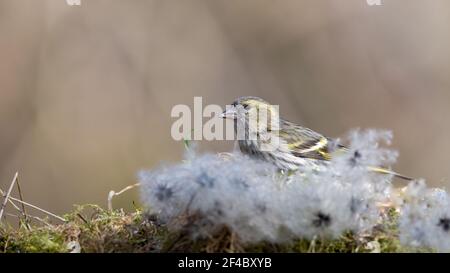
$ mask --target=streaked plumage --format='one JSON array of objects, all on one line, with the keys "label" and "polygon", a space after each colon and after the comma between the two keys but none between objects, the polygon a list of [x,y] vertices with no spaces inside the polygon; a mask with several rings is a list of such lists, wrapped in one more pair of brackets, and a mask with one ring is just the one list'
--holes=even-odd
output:
[{"label": "streaked plumage", "polygon": [[[239,148],[243,153],[275,164],[279,169],[287,171],[295,171],[301,166],[312,166],[312,167],[324,165],[337,154],[346,152],[347,148],[333,140],[322,135],[310,129],[301,126],[278,117],[278,111],[272,105],[260,98],[256,97],[242,97],[233,102],[234,109],[229,109],[223,113],[223,118],[230,118],[235,121],[235,125],[240,122],[245,123],[245,138],[238,140]],[[249,122],[260,109],[267,109],[270,118],[266,126],[251,130]],[[412,179],[388,170],[378,167],[368,167],[370,170],[381,173],[393,175],[406,180]],[[277,145],[273,145],[266,140],[272,138],[277,138]],[[279,122],[279,126],[276,126],[269,121],[276,118]],[[255,124],[260,124],[259,120],[255,120]],[[266,149],[262,149],[262,145],[266,145]],[[238,111],[238,106],[243,111]]]}]

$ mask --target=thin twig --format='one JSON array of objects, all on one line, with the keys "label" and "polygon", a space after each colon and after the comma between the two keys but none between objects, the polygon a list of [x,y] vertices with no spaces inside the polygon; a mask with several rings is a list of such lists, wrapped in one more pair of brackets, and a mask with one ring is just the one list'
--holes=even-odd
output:
[{"label": "thin twig", "polygon": [[[37,217],[38,216],[29,215],[29,217],[38,221],[50,227],[52,227],[52,225],[48,223],[48,222],[41,218]],[[9,216],[19,218],[20,220],[21,216],[20,215],[9,213],[5,213],[5,216]]]},{"label": "thin twig", "polygon": [[0,213],[0,223],[1,221],[3,216],[4,210],[9,199],[13,188],[15,183],[16,183],[18,176],[18,172],[16,172],[8,190],[6,194],[5,196],[4,194],[4,199],[1,206]]},{"label": "thin twig", "polygon": [[[15,209],[22,213],[23,213],[21,209],[13,202],[11,198],[9,198],[8,201]],[[0,195],[2,195],[3,197],[4,193],[2,189],[1,188],[0,191]]]},{"label": "thin twig", "polygon": [[128,186],[116,193],[115,191],[110,191],[108,195],[108,210],[112,211],[113,209],[112,202],[112,198],[113,200],[114,196],[117,196],[127,191],[136,187],[140,186],[140,183],[138,183]]},{"label": "thin twig", "polygon": [[87,220],[79,213],[76,214],[85,224],[89,224]]},{"label": "thin twig", "polygon": [[[8,200],[8,201],[17,211],[21,213],[24,217],[26,220],[26,215],[22,209],[17,206],[19,205],[16,205],[12,199],[12,198],[11,196]],[[3,191],[0,187],[0,195],[2,195],[3,197],[4,193]],[[28,224],[27,222],[26,225],[27,229],[31,229],[31,228]],[[22,203],[22,207],[24,207],[23,205]]]},{"label": "thin twig", "polygon": [[45,210],[27,202],[23,201],[22,201],[19,199],[15,198],[11,196],[10,199],[17,202],[25,205],[32,208],[42,212],[59,220],[63,222],[65,222],[67,221],[63,218],[57,215]]},{"label": "thin twig", "polygon": [[[11,196],[8,200],[8,201],[15,209],[21,213],[24,218],[25,222],[25,227],[28,229],[30,229],[30,227],[28,223],[28,219],[27,218],[28,216],[26,212],[24,204],[20,204],[22,205],[22,209],[21,209],[11,200]],[[21,191],[20,183],[19,182],[19,178],[17,178],[17,185],[20,197],[23,202],[23,197]],[[4,195],[4,193],[1,188],[0,190],[0,194],[3,195]]]},{"label": "thin twig", "polygon": [[[21,203],[23,215],[24,217],[26,226],[28,227],[28,219],[26,209],[24,204],[22,203]],[[23,201],[24,201],[24,200],[21,189],[20,184],[19,178],[17,178],[17,187],[19,195],[20,200]]]}]

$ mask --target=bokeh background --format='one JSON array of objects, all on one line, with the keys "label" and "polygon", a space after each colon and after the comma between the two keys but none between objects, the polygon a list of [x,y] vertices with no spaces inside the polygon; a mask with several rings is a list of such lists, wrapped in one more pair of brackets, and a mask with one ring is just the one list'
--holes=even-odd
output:
[{"label": "bokeh background", "polygon": [[[184,151],[183,144],[171,139],[170,129],[174,119],[170,117],[171,108],[177,104],[193,105],[193,96],[202,96],[204,104],[224,105],[241,95],[257,95],[279,105],[283,116],[332,137],[344,136],[351,128],[385,128],[394,131],[394,146],[401,154],[395,169],[410,176],[426,178],[430,185],[449,187],[450,123],[450,0],[382,0],[382,6],[369,6],[365,0],[244,0],[173,1],[169,0],[83,0],[80,7],[69,7],[64,0],[0,0],[0,187],[6,189],[15,171],[19,171],[22,189],[26,200],[57,213],[62,213],[71,209],[73,204],[96,203],[105,206],[109,190],[117,190],[136,182],[136,172],[170,162],[180,161]],[[201,150],[214,152],[231,150],[234,143],[201,141]],[[131,207],[132,201],[139,200],[136,190],[115,199],[115,206]]]}]

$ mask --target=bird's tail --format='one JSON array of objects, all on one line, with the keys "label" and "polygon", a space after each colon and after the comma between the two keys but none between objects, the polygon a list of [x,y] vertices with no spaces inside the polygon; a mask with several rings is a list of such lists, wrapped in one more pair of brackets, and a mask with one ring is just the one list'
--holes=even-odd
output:
[{"label": "bird's tail", "polygon": [[392,175],[396,177],[407,181],[411,181],[415,179],[414,178],[408,177],[404,175],[400,174],[390,170],[378,167],[368,167],[369,170],[378,173]]}]

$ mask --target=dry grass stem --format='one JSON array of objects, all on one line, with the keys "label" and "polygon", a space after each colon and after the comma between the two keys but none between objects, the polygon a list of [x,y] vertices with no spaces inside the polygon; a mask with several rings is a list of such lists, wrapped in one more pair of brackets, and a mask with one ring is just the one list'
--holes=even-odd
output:
[{"label": "dry grass stem", "polygon": [[1,206],[0,213],[0,223],[2,220],[3,216],[6,205],[7,204],[13,189],[18,177],[18,172],[16,172],[8,190],[6,194],[5,196],[4,194],[4,199]]},{"label": "dry grass stem", "polygon": [[112,191],[109,192],[108,197],[108,208],[111,212],[113,210],[112,201],[115,196],[118,196],[122,194],[127,191],[139,186],[140,186],[140,183],[137,183],[126,187],[118,192]]}]

